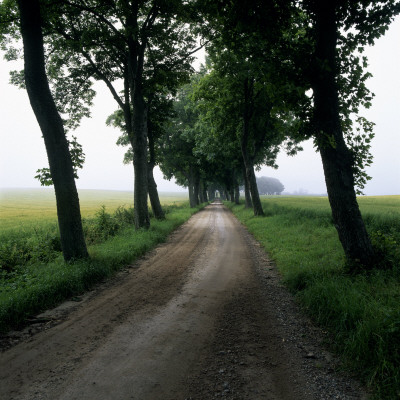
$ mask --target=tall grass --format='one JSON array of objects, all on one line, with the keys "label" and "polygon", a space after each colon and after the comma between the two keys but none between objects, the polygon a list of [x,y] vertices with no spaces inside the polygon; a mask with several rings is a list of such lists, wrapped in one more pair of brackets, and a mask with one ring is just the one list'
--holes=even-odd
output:
[{"label": "tall grass", "polygon": [[267,217],[254,217],[252,211],[244,209],[244,205],[236,206],[229,204],[233,211],[261,243],[275,261],[285,283],[296,296],[302,306],[317,322],[331,333],[333,349],[343,357],[345,365],[359,372],[366,383],[373,388],[376,399],[400,399],[400,195],[359,199],[360,206],[370,234],[377,249],[382,252],[382,257],[390,258],[392,268],[387,270],[377,269],[371,272],[352,275],[346,274],[344,254],[332,221],[327,199],[306,197],[300,198],[273,198],[263,201],[263,207]]}]

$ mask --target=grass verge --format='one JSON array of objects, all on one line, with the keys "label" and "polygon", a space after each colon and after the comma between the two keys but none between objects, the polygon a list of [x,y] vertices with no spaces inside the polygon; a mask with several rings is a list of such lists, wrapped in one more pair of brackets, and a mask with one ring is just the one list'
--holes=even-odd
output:
[{"label": "grass verge", "polygon": [[296,206],[295,200],[288,201],[276,199],[262,202],[266,217],[254,217],[253,212],[245,209],[243,205],[236,206],[231,203],[226,204],[262,245],[275,261],[285,283],[296,296],[301,305],[316,322],[330,332],[332,340],[332,348],[341,355],[345,366],[358,372],[369,387],[373,389],[375,399],[400,399],[400,255],[399,251],[400,235],[400,213],[393,213],[389,216],[378,209],[375,213],[372,208],[366,212],[366,223],[375,244],[393,262],[393,270],[378,270],[368,273],[351,276],[346,273],[344,266],[344,254],[332,223],[329,210],[318,207],[312,208],[312,202],[304,207],[300,204]]},{"label": "grass verge", "polygon": [[[152,219],[150,230],[135,230],[133,226],[125,227],[117,232],[114,236],[107,235],[103,240],[89,246],[90,260],[68,263],[64,262],[61,254],[48,262],[41,262],[37,259],[20,265],[14,265],[11,272],[4,272],[0,277],[0,332],[4,332],[10,329],[22,326],[28,317],[54,306],[71,296],[78,295],[103,279],[110,276],[118,270],[131,263],[161,242],[165,241],[169,234],[205,205],[190,209],[186,203],[185,205],[167,207],[166,219],[162,221]],[[95,227],[104,220],[105,212],[101,210],[96,220],[92,223]],[[107,226],[113,226],[112,222]]]}]

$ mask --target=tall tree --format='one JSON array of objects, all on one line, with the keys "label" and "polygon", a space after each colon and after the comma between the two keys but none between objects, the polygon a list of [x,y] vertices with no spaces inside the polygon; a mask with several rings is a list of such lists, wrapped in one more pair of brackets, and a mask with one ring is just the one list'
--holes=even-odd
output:
[{"label": "tall tree", "polygon": [[[55,5],[60,12],[48,22],[49,41],[55,52],[53,56],[64,61],[63,67],[85,76],[104,81],[119,106],[123,111],[126,129],[132,147],[135,177],[134,188],[134,202],[135,224],[137,228],[148,228],[150,223],[147,202],[148,188],[148,113],[154,92],[162,90],[167,93],[176,86],[176,81],[186,77],[191,68],[191,54],[196,48],[195,37],[190,33],[189,25],[185,22],[186,10],[190,5],[177,1],[166,2],[158,0],[147,1],[115,0],[100,2],[93,0],[87,0],[82,2],[68,1]],[[70,60],[75,60],[73,69]],[[118,86],[122,82],[122,90]]]},{"label": "tall tree", "polygon": [[20,16],[21,32],[24,50],[24,67],[25,82],[31,105],[42,131],[47,153],[51,175],[54,185],[56,197],[57,210],[63,255],[66,261],[88,257],[82,226],[80,213],[79,200],[74,178],[74,171],[62,120],[57,110],[49,85],[46,73],[43,44],[42,23],[39,0],[17,0]]},{"label": "tall tree", "polygon": [[[349,115],[353,110],[357,111],[360,104],[368,105],[369,96],[364,84],[367,75],[363,74],[361,68],[357,69],[359,58],[352,55],[356,51],[362,51],[364,44],[371,43],[385,31],[393,16],[400,11],[400,3],[391,1],[365,1],[358,4],[345,0],[330,0],[323,3],[312,0],[303,2],[314,24],[311,32],[314,42],[314,51],[310,66],[310,79],[314,99],[313,122],[313,134],[321,156],[334,223],[347,258],[352,261],[370,268],[376,262],[373,248],[365,227],[356,198],[355,177],[360,176],[360,170],[368,160],[369,145],[353,147],[346,142],[343,129],[349,129]],[[347,69],[349,57],[353,61],[352,72]],[[349,33],[349,29],[354,29],[356,33]],[[340,30],[346,31],[343,35]],[[343,79],[345,73],[347,78]]]}]

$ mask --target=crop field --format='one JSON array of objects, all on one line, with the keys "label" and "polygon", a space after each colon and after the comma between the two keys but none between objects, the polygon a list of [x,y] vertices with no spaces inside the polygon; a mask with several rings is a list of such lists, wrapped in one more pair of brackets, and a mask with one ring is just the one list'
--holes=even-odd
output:
[{"label": "crop field", "polygon": [[[10,230],[21,229],[25,230],[40,225],[48,223],[56,223],[56,210],[54,190],[49,188],[42,188],[38,189],[0,189],[0,233]],[[84,218],[93,217],[103,205],[106,207],[107,212],[113,212],[119,207],[129,208],[133,206],[133,192],[126,191],[84,190],[79,190],[79,194],[82,217]],[[187,193],[173,193],[163,192],[159,194],[162,205],[181,204],[189,199]]]},{"label": "crop field", "polygon": [[[261,196],[261,199],[266,202],[292,208],[310,209],[330,212],[329,202],[327,197],[305,196]],[[400,215],[400,195],[391,195],[389,196],[362,196],[358,197],[358,202],[362,213],[382,213],[387,214]]]}]

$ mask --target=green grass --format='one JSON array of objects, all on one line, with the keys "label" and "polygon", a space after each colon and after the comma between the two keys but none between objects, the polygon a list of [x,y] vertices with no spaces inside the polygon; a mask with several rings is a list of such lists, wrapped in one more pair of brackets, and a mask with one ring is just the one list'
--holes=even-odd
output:
[{"label": "green grass", "polygon": [[359,202],[366,223],[375,245],[391,259],[393,269],[384,271],[377,269],[370,273],[351,276],[346,273],[344,254],[331,220],[329,205],[326,198],[318,197],[284,197],[264,198],[262,203],[267,217],[254,217],[251,210],[245,210],[243,206],[228,205],[260,242],[275,261],[285,283],[296,296],[300,303],[316,322],[331,333],[333,349],[341,355],[346,366],[360,373],[365,382],[372,387],[377,399],[399,399],[400,393],[400,196],[360,197]]},{"label": "green grass", "polygon": [[[65,263],[59,250],[59,238],[56,223],[38,218],[34,221],[33,212],[29,215],[35,226],[30,232],[28,224],[24,230],[13,230],[7,229],[0,234],[0,260],[4,268],[0,269],[0,332],[22,326],[27,317],[53,306],[67,298],[81,293],[97,282],[111,275],[119,269],[133,262],[159,243],[165,241],[169,234],[200,208],[191,209],[180,195],[178,199],[170,197],[167,202],[171,205],[164,206],[166,213],[166,219],[162,221],[152,219],[150,229],[136,231],[132,224],[132,209],[115,208],[114,213],[109,213],[103,208],[98,209],[94,217],[85,218],[84,228],[89,248],[90,259],[73,263]],[[40,207],[40,202],[37,197],[34,209]],[[51,207],[47,204],[42,204],[42,208]],[[179,204],[171,204],[174,199]]]}]

